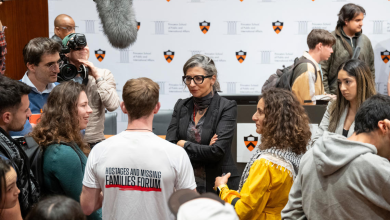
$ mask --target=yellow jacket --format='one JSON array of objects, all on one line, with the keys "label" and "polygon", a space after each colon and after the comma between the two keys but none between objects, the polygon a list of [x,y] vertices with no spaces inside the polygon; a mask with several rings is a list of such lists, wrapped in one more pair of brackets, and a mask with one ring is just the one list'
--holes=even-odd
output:
[{"label": "yellow jacket", "polygon": [[233,205],[240,219],[241,220],[253,219],[268,220],[281,220],[281,212],[288,201],[288,195],[293,183],[293,167],[285,161],[270,155],[262,155],[251,166],[247,180],[243,186],[240,193],[234,190],[230,190],[226,187],[222,188],[220,194],[221,199]]}]

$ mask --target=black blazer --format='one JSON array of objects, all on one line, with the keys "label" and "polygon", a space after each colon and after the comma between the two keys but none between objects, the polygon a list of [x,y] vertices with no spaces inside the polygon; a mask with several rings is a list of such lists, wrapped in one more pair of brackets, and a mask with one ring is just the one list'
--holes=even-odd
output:
[{"label": "black blazer", "polygon": [[[206,192],[213,192],[213,189],[216,177],[228,172],[232,173],[228,183],[230,189],[237,189],[240,181],[240,176],[237,168],[231,153],[231,146],[236,126],[237,109],[237,105],[235,101],[231,101],[218,95],[216,92],[213,97],[210,105],[206,113],[203,117],[206,117],[202,129],[201,140],[201,144],[186,141],[185,149],[192,162],[199,162],[205,164],[206,178]],[[167,140],[175,144],[180,140],[187,140],[187,130],[194,110],[193,97],[191,97],[183,100],[179,99],[175,105],[172,119],[167,131],[166,140]],[[214,134],[218,134],[218,140],[211,146],[209,146],[210,141]]]}]

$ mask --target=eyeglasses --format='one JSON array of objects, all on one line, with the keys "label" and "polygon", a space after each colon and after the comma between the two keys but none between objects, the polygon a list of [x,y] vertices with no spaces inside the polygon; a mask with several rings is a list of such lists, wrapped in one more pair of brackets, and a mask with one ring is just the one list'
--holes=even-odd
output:
[{"label": "eyeglasses", "polygon": [[64,62],[61,60],[49,66],[49,70],[55,72],[57,69],[57,64],[59,69],[63,64]]},{"label": "eyeglasses", "polygon": [[69,31],[67,32],[75,31],[76,28],[78,28],[78,26],[74,26],[74,27],[69,26],[67,27],[58,27],[60,28]]},{"label": "eyeglasses", "polygon": [[187,76],[182,76],[182,78],[183,82],[187,85],[190,85],[191,84],[191,80],[193,80],[195,84],[201,84],[203,83],[205,78],[211,78],[212,76],[213,75],[208,76],[198,75],[193,77]]}]

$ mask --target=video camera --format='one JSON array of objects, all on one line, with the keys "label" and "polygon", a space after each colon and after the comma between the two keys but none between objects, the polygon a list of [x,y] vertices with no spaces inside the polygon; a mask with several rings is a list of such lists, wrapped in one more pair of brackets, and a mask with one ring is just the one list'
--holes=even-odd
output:
[{"label": "video camera", "polygon": [[64,63],[60,68],[60,72],[58,73],[57,82],[62,82],[72,80],[79,74],[82,79],[82,84],[87,84],[88,82],[88,69],[84,65],[80,65],[80,67],[77,71],[77,67],[74,65],[69,63],[69,61],[65,54],[69,53],[71,49],[74,50],[80,50],[84,48],[87,44],[86,38],[84,34],[74,33],[65,37],[62,42],[62,48],[60,54],[60,58]]}]

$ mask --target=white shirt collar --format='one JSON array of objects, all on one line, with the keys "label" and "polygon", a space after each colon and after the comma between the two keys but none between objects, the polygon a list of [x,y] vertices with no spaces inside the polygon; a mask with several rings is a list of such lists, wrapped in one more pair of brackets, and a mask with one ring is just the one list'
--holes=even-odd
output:
[{"label": "white shirt collar", "polygon": [[21,81],[31,87],[34,92],[37,93],[42,94],[46,93],[50,93],[55,86],[56,86],[55,83],[49,83],[46,87],[46,89],[42,92],[38,91],[34,84],[32,83],[27,74],[28,72],[27,70],[23,77]]},{"label": "white shirt collar", "polygon": [[316,65],[317,71],[320,71],[321,69],[318,63],[317,64],[317,60],[316,62],[306,50],[303,54],[304,57],[310,60]]}]

